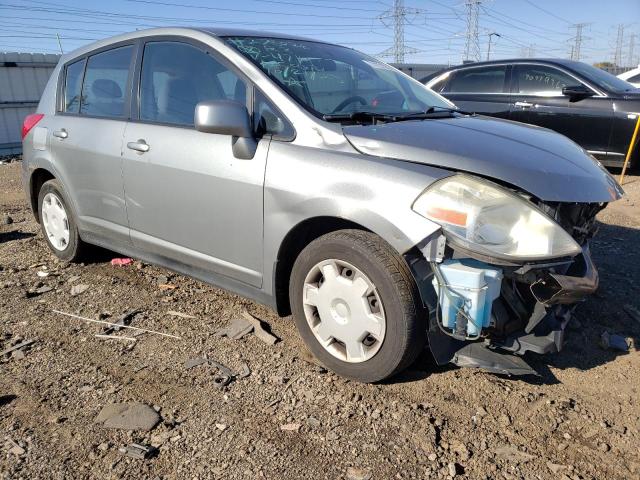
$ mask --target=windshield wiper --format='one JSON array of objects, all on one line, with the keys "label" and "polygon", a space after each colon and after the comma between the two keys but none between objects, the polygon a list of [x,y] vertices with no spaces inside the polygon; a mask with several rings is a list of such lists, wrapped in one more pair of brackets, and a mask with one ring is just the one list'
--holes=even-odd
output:
[{"label": "windshield wiper", "polygon": [[454,116],[454,114],[469,115],[474,115],[474,113],[459,110],[459,109],[443,107],[436,107],[432,106],[424,111],[420,112],[415,112],[396,116],[396,121],[415,119],[440,118],[446,118]]},{"label": "windshield wiper", "polygon": [[324,114],[322,118],[326,121],[341,121],[345,120],[360,121],[373,121],[377,120],[390,121],[395,121],[396,116],[388,114],[374,112],[360,111],[354,111],[356,112],[344,113],[340,113]]},{"label": "windshield wiper", "polygon": [[452,108],[442,107],[433,107],[433,106],[423,111],[404,114],[395,114],[364,111],[360,111],[345,113],[325,114],[322,118],[326,121],[342,121],[349,120],[358,122],[361,121],[371,121],[396,122],[417,119],[440,118],[450,118],[456,113],[464,115],[474,115],[474,113],[467,112]]}]

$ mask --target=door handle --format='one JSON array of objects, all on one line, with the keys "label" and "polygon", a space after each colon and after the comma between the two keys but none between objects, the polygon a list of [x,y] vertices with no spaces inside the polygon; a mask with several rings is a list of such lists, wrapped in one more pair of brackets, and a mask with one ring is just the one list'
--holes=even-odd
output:
[{"label": "door handle", "polygon": [[518,101],[520,102],[515,102],[515,106],[524,108],[525,109],[529,108],[533,106],[533,104],[528,102],[522,102]]},{"label": "door handle", "polygon": [[132,142],[128,142],[127,144],[127,148],[142,153],[148,152],[150,150],[150,146],[148,145],[144,139],[139,139],[138,141]]},{"label": "door handle", "polygon": [[67,138],[68,136],[68,135],[67,131],[63,128],[63,129],[55,131],[53,131],[52,135],[58,138],[63,139]]}]

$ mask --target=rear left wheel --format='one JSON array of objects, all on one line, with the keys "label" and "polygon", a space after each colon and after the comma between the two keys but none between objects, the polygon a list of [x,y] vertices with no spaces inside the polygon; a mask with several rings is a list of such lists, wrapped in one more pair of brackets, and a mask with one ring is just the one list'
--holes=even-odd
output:
[{"label": "rear left wheel", "polygon": [[355,230],[343,230],[325,235],[312,242],[301,252],[294,265],[290,281],[291,308],[300,334],[312,353],[325,365],[340,375],[364,382],[380,381],[397,373],[412,363],[425,345],[426,337],[426,317],[414,279],[402,257],[381,238],[370,232]]},{"label": "rear left wheel", "polygon": [[62,260],[69,261],[76,261],[81,257],[85,245],[79,237],[76,221],[66,201],[61,184],[57,180],[53,179],[44,183],[40,190],[38,199],[39,215],[42,232],[49,247],[56,256]]}]

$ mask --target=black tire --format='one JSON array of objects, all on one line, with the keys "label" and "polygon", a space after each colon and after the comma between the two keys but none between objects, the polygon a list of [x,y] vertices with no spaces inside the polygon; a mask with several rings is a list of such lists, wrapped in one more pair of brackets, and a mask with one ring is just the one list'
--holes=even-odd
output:
[{"label": "black tire", "polygon": [[[50,249],[59,259],[69,262],[76,262],[81,260],[86,250],[86,245],[80,238],[74,213],[70,206],[62,186],[56,178],[43,183],[38,195],[38,208],[40,225],[44,237]],[[59,250],[53,246],[46,232],[42,218],[42,207],[44,198],[48,193],[53,193],[60,199],[67,214],[67,219],[69,231],[69,242],[64,250]]]},{"label": "black tire", "polygon": [[[426,344],[427,313],[422,304],[416,283],[408,267],[400,255],[380,237],[370,232],[358,230],[340,230],[320,237],[309,244],[296,259],[292,272],[289,290],[291,307],[297,327],[304,342],[319,361],[328,368],[342,376],[368,383],[381,381],[398,373],[413,363]],[[358,268],[374,283],[384,307],[386,322],[386,333],[380,349],[373,357],[360,363],[350,363],[337,358],[326,350],[316,338],[305,317],[303,302],[304,281],[309,271],[320,262],[328,259],[335,259],[345,261]]]}]

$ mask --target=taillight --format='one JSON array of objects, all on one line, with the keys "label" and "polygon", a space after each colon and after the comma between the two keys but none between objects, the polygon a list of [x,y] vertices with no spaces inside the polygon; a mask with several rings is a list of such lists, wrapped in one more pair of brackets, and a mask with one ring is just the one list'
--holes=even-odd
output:
[{"label": "taillight", "polygon": [[32,114],[26,116],[23,123],[22,130],[22,139],[24,139],[29,132],[45,115],[36,113]]}]

